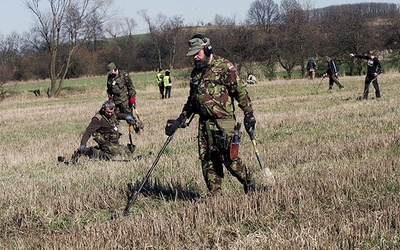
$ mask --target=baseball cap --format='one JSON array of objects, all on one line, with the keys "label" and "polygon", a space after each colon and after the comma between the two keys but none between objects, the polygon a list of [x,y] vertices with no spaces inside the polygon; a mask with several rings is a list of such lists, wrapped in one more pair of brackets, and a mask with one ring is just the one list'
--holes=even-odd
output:
[{"label": "baseball cap", "polygon": [[107,67],[107,72],[108,74],[112,73],[112,72],[116,67],[115,63],[112,62],[108,64]]},{"label": "baseball cap", "polygon": [[208,42],[207,38],[205,38],[207,42],[207,43],[203,43],[205,42],[200,38],[193,38],[188,41],[189,47],[189,49],[186,55],[187,56],[193,56],[198,53]]}]

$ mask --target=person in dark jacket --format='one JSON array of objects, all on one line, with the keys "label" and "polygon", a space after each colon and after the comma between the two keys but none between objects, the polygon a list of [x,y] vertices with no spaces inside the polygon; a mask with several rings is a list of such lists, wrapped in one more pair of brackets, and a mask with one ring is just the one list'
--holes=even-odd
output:
[{"label": "person in dark jacket", "polygon": [[[86,129],[81,139],[79,150],[83,155],[86,155],[92,158],[110,160],[119,155],[125,158],[130,158],[135,149],[135,145],[127,144],[129,145],[123,145],[118,142],[121,135],[118,129],[119,120],[126,120],[127,124],[132,124],[134,121],[133,117],[129,115],[120,113],[115,113],[116,105],[112,100],[104,102],[100,110],[95,115]],[[91,136],[98,145],[97,147],[86,148],[87,142]]]},{"label": "person in dark jacket", "polygon": [[313,80],[315,78],[315,74],[316,68],[317,66],[315,62],[314,57],[311,57],[309,61],[307,62],[307,66],[306,68],[308,72],[309,78],[309,79]]},{"label": "person in dark jacket", "polygon": [[378,75],[382,73],[382,68],[378,58],[375,57],[373,51],[369,51],[368,55],[367,56],[363,55],[359,55],[351,53],[350,56],[367,60],[367,73],[365,79],[364,91],[363,95],[363,99],[368,99],[369,89],[371,82],[373,83],[373,87],[375,88],[375,92],[376,98],[380,98],[381,97],[378,82],[378,78],[377,80]]},{"label": "person in dark jacket", "polygon": [[329,90],[331,90],[333,86],[333,85],[335,82],[338,86],[341,91],[342,89],[343,91],[344,87],[340,82],[338,76],[338,74],[339,70],[335,61],[330,58],[332,57],[326,56],[326,60],[328,63],[328,65],[326,73],[323,75],[324,77],[329,76]]}]

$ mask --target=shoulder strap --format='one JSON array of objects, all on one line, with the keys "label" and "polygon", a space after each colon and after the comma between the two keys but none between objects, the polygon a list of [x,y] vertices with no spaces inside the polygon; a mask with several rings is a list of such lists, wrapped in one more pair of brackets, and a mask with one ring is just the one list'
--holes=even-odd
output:
[{"label": "shoulder strap", "polygon": [[99,113],[96,113],[94,117],[98,118],[100,122],[101,119],[107,120],[106,121],[109,125],[110,123],[110,121],[106,116],[102,115],[98,112]]}]

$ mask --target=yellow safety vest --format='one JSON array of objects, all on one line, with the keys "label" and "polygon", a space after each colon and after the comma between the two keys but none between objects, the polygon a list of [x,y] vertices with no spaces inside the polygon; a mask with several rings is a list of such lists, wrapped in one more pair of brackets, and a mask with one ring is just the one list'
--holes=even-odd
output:
[{"label": "yellow safety vest", "polygon": [[161,85],[163,82],[163,75],[160,73],[159,72],[156,76],[157,81],[158,85]]},{"label": "yellow safety vest", "polygon": [[163,80],[164,82],[164,86],[172,86],[172,83],[170,81],[170,76],[164,76]]}]

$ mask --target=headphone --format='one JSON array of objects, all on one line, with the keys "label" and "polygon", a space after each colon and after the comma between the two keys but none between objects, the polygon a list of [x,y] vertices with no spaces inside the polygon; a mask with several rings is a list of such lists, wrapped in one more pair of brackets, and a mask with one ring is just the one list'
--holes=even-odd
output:
[{"label": "headphone", "polygon": [[206,44],[203,50],[204,50],[205,55],[208,57],[213,53],[212,51],[212,47],[210,43],[210,41],[207,37],[206,39],[202,34],[196,34],[190,39],[198,38],[202,40],[204,44],[205,43]]},{"label": "headphone", "polygon": [[105,110],[107,101],[103,103],[100,110],[99,111],[100,114],[103,115],[105,114]]},{"label": "headphone", "polygon": [[111,99],[107,101],[106,101],[102,104],[101,109],[99,111],[100,114],[104,115],[105,113],[106,108],[108,107],[114,109],[115,109],[115,105],[113,101]]}]

